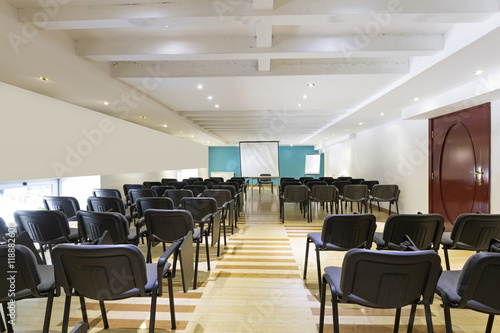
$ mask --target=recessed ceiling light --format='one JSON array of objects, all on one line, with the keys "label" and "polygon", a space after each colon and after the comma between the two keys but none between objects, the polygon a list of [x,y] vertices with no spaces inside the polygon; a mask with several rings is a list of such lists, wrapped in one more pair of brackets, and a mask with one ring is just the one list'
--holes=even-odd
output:
[{"label": "recessed ceiling light", "polygon": [[346,132],[349,132],[351,130],[349,129],[345,129]]},{"label": "recessed ceiling light", "polygon": [[208,100],[212,100],[213,98],[213,96],[208,96],[207,98]]},{"label": "recessed ceiling light", "polygon": [[49,81],[49,78],[41,76],[37,78],[40,80],[45,81]]},{"label": "recessed ceiling light", "polygon": [[168,124],[166,124],[161,125],[165,128],[169,127],[166,125]]},{"label": "recessed ceiling light", "polygon": [[170,25],[164,25],[164,28],[170,28]]},{"label": "recessed ceiling light", "polygon": [[143,115],[140,116],[141,119],[145,119],[147,117]]},{"label": "recessed ceiling light", "polygon": [[386,115],[382,112],[382,113],[379,114],[382,116]]},{"label": "recessed ceiling light", "polygon": [[305,94],[301,97],[303,97],[303,99],[307,99],[309,97]]},{"label": "recessed ceiling light", "polygon": [[484,73],[486,71],[482,70],[478,70],[473,73],[476,75],[480,75]]},{"label": "recessed ceiling light", "polygon": [[195,87],[197,87],[197,89],[203,89],[203,85],[201,84],[199,84]]},{"label": "recessed ceiling light", "polygon": [[299,103],[298,102],[297,106],[300,107],[303,105]]},{"label": "recessed ceiling light", "polygon": [[316,84],[312,83],[309,83],[308,82],[307,87],[312,87]]},{"label": "recessed ceiling light", "polygon": [[217,104],[216,103],[215,108],[219,108],[219,105]]},{"label": "recessed ceiling light", "polygon": [[363,122],[362,122],[357,123],[361,126],[362,124],[363,126]]},{"label": "recessed ceiling light", "polygon": [[419,99],[420,98],[416,97],[412,100],[417,101],[419,101]]},{"label": "recessed ceiling light", "polygon": [[111,104],[107,101],[104,101],[103,104],[107,106]]}]

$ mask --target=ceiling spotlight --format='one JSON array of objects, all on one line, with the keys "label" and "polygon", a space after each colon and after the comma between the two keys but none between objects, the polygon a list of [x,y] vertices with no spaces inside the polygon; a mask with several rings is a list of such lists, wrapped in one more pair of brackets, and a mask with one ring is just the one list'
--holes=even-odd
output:
[{"label": "ceiling spotlight", "polygon": [[107,101],[104,101],[103,104],[107,106],[111,104]]},{"label": "ceiling spotlight", "polygon": [[168,28],[166,29],[170,28],[170,25],[164,25],[164,28]]},{"label": "ceiling spotlight", "polygon": [[167,128],[167,124],[165,124],[161,126],[165,127],[163,128]]},{"label": "ceiling spotlight", "polygon": [[41,76],[37,78],[40,80],[45,81],[49,81],[49,78]]},{"label": "ceiling spotlight", "polygon": [[194,135],[189,136],[192,138],[194,138]]},{"label": "ceiling spotlight", "polygon": [[305,94],[301,97],[303,97],[303,99],[307,99],[309,97]]},{"label": "ceiling spotlight", "polygon": [[207,98],[208,100],[212,100],[213,98],[213,96],[208,96]]},{"label": "ceiling spotlight", "polygon": [[480,75],[484,73],[486,71],[482,70],[478,70],[473,73],[476,75]]},{"label": "ceiling spotlight", "polygon": [[300,107],[303,105],[299,103],[298,102],[297,106]]},{"label": "ceiling spotlight", "polygon": [[199,84],[195,87],[197,87],[197,89],[203,89],[203,85],[201,84]]},{"label": "ceiling spotlight", "polygon": [[363,126],[363,122],[362,122],[357,123],[361,126],[362,124]]},{"label": "ceiling spotlight", "polygon": [[415,102],[420,100],[419,99],[418,97],[417,97],[416,97],[413,99]]},{"label": "ceiling spotlight", "polygon": [[140,116],[141,119],[145,119],[147,117],[143,115]]},{"label": "ceiling spotlight", "polygon": [[215,108],[219,108],[219,104],[217,104],[216,103]]},{"label": "ceiling spotlight", "polygon": [[379,114],[382,116],[386,115],[382,112],[382,113]]},{"label": "ceiling spotlight", "polygon": [[312,83],[309,83],[308,82],[307,87],[312,87],[316,84]]}]

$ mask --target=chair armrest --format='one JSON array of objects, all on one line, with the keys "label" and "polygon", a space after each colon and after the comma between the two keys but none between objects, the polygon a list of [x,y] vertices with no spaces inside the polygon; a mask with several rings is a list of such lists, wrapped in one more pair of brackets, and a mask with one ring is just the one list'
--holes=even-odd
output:
[{"label": "chair armrest", "polygon": [[[169,258],[174,252],[178,251],[178,250],[184,239],[184,237],[178,240],[177,240],[173,243],[167,249],[161,256],[158,261],[157,265],[158,279],[159,283],[161,283],[161,279],[166,275],[170,266],[171,265],[166,265]],[[188,236],[192,237],[189,233]]]}]

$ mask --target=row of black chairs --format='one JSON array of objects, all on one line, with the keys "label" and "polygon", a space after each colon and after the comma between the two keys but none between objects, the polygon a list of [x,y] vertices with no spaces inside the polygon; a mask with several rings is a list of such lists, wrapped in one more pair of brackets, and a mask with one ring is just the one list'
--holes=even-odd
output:
[{"label": "row of black chairs", "polygon": [[[337,303],[355,303],[371,307],[386,308],[396,308],[395,332],[398,328],[401,307],[411,304],[409,331],[411,330],[417,304],[424,304],[428,328],[433,329],[429,306],[435,291],[442,297],[447,331],[452,332],[450,308],[468,308],[490,314],[486,332],[491,332],[494,315],[500,313],[500,288],[498,288],[497,276],[500,271],[500,254],[479,253],[490,248],[492,239],[500,238],[500,215],[492,214],[463,214],[458,217],[451,232],[444,233],[444,218],[437,214],[401,214],[388,216],[383,233],[375,233],[376,225],[375,215],[369,214],[355,214],[353,215],[330,215],[324,221],[322,233],[310,233],[307,237],[303,279],[306,279],[309,247],[310,242],[315,244],[317,266],[321,305],[320,322],[320,332],[323,332],[326,289],[329,284],[332,294],[334,333],[339,331]],[[461,271],[449,271],[448,249],[472,250],[479,252],[472,256]],[[320,251],[348,251],[342,267],[328,267],[324,269],[325,274],[321,277]],[[437,253],[440,244],[444,247],[447,271],[441,275],[441,261]],[[373,241],[379,250],[394,250],[388,253],[369,250]],[[417,251],[410,253],[393,252],[400,249],[406,244],[403,248]],[[500,250],[500,243],[495,247]]]}]

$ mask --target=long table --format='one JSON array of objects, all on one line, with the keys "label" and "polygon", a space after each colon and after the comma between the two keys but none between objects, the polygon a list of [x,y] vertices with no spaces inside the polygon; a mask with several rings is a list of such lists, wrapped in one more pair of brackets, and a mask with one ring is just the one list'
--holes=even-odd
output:
[{"label": "long table", "polygon": [[250,179],[251,191],[252,197],[253,195],[253,188],[255,184],[254,185],[254,180],[263,179],[271,179],[271,180],[275,179],[276,181],[276,190],[279,195],[279,181],[281,177],[279,176],[256,176],[254,177],[246,177],[244,178]]}]

